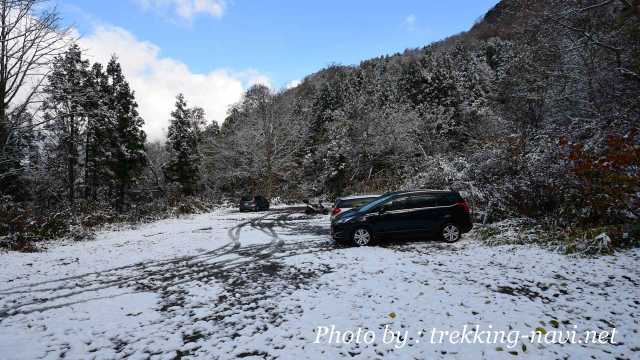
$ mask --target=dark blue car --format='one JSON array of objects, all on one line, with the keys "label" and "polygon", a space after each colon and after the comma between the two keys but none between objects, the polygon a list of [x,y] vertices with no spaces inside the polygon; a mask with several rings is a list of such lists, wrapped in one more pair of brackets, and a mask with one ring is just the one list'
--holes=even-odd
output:
[{"label": "dark blue car", "polygon": [[472,223],[470,209],[467,203],[458,192],[434,190],[417,190],[388,193],[365,205],[342,213],[331,221],[331,234],[336,242],[345,243],[350,242],[358,246],[368,245],[375,239],[391,235],[436,235],[446,242],[455,242],[459,240],[462,234],[472,230]]}]

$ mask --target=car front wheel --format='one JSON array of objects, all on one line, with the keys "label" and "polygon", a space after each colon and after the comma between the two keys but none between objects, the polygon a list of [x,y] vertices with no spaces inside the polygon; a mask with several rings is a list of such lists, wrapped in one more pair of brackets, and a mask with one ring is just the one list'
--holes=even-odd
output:
[{"label": "car front wheel", "polygon": [[461,235],[461,233],[460,229],[457,225],[453,224],[448,224],[443,227],[441,234],[443,240],[448,243],[452,243],[456,242],[460,239]]},{"label": "car front wheel", "polygon": [[359,228],[354,231],[352,239],[354,244],[358,246],[366,246],[370,244],[372,239],[372,235],[371,233],[368,229],[364,228]]}]

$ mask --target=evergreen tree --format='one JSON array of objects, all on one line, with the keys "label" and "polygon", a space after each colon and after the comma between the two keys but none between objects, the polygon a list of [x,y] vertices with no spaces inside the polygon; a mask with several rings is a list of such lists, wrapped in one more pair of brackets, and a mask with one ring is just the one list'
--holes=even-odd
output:
[{"label": "evergreen tree", "polygon": [[48,165],[56,170],[59,166],[65,169],[63,177],[67,203],[75,214],[76,194],[80,168],[80,152],[82,145],[82,134],[86,121],[87,114],[85,107],[85,101],[89,62],[82,59],[82,54],[78,45],[74,43],[64,55],[56,57],[53,61],[51,73],[47,77],[48,83],[45,89],[46,98],[43,104],[45,112],[45,118],[48,122],[46,127],[50,136],[49,150],[53,152],[50,156]]},{"label": "evergreen tree", "polygon": [[88,94],[85,106],[89,115],[87,122],[85,134],[85,157],[84,161],[85,169],[85,199],[98,200],[98,191],[101,186],[108,184],[109,174],[107,167],[109,141],[113,128],[111,121],[109,106],[109,83],[107,75],[103,70],[103,66],[96,62],[92,67],[89,75],[87,87],[90,90]]},{"label": "evergreen tree", "polygon": [[112,130],[110,134],[109,145],[110,158],[107,162],[113,181],[117,196],[116,201],[116,208],[120,211],[124,210],[126,193],[132,185],[136,183],[146,164],[146,159],[144,149],[146,135],[142,128],[144,121],[139,115],[137,109],[138,105],[135,101],[135,97],[123,75],[120,65],[115,56],[110,59],[106,72],[109,81],[108,108],[111,119]]},{"label": "evergreen tree", "polygon": [[177,183],[180,187],[180,191],[186,195],[192,195],[196,192],[199,179],[199,160],[197,138],[197,129],[194,128],[192,118],[192,111],[188,108],[183,95],[179,94],[177,97],[176,108],[171,114],[170,125],[168,129],[168,139],[166,145],[169,156],[169,160],[164,170],[167,183]]},{"label": "evergreen tree", "polygon": [[214,121],[205,127],[201,135],[200,141],[198,143],[198,152],[201,156],[200,170],[202,175],[202,182],[205,188],[210,191],[216,187],[215,178],[218,168],[217,160],[219,140],[221,132],[220,128],[216,121]]}]

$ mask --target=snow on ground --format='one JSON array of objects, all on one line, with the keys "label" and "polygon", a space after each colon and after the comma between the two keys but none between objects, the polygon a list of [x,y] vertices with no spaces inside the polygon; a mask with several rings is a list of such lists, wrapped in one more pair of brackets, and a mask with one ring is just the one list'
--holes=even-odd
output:
[{"label": "snow on ground", "polygon": [[[291,209],[281,208],[265,213],[239,213],[228,210],[153,223],[126,230],[100,232],[95,241],[80,243],[53,243],[45,253],[0,255],[0,358],[5,359],[213,359],[246,358],[264,359],[407,358],[509,359],[570,358],[639,358],[640,250],[598,258],[573,258],[526,246],[486,247],[471,237],[452,245],[429,241],[391,242],[368,248],[338,248],[329,240],[327,216],[310,217]],[[561,331],[576,331],[579,340],[584,330],[605,331],[616,329],[612,344],[579,344],[533,343],[524,337],[541,327],[549,336]],[[467,338],[473,326],[478,326],[478,332],[503,331],[511,337],[502,342],[470,343],[444,336],[442,331],[467,331]],[[358,341],[341,336],[352,330],[356,337],[360,329]]]}]

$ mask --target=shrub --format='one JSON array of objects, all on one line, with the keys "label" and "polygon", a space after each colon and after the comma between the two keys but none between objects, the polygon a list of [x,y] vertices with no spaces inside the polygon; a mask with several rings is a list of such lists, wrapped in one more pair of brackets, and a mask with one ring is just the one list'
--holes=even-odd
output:
[{"label": "shrub", "polygon": [[183,197],[174,207],[174,211],[173,211],[176,215],[180,215],[195,214],[205,212],[211,208],[203,201],[196,197]]},{"label": "shrub", "polygon": [[36,252],[40,250],[35,244],[32,238],[22,233],[18,233],[11,236],[6,236],[0,237],[0,249],[15,251],[26,252]]},{"label": "shrub", "polygon": [[640,201],[640,148],[637,128],[623,136],[615,135],[609,136],[606,145],[602,151],[587,150],[583,144],[569,144],[566,139],[561,139],[561,145],[567,153],[565,158],[571,166],[572,177],[568,183],[568,189],[564,191],[567,208],[566,216],[578,218],[584,224],[598,224],[602,225],[623,223],[633,219],[638,219],[638,209]]},{"label": "shrub", "polygon": [[515,218],[483,226],[477,226],[472,232],[487,245],[516,245],[525,244],[538,245],[568,254],[590,255],[605,254],[611,254],[619,250],[640,246],[640,222],[624,225],[612,225],[592,227],[577,226],[568,228],[560,227],[553,223],[538,222],[527,218]]},{"label": "shrub", "polygon": [[580,227],[559,233],[559,237],[562,242],[562,250],[567,253],[577,253],[586,255],[607,254],[611,254],[618,250],[640,246],[640,223],[636,223],[631,225],[612,225],[586,228]]},{"label": "shrub", "polygon": [[62,211],[49,216],[43,216],[37,217],[31,221],[30,225],[24,231],[31,234],[36,238],[40,240],[61,238],[67,235],[69,231],[70,215],[68,212]]}]

